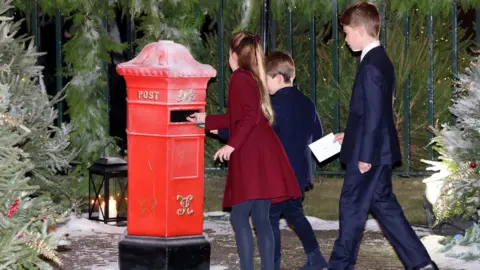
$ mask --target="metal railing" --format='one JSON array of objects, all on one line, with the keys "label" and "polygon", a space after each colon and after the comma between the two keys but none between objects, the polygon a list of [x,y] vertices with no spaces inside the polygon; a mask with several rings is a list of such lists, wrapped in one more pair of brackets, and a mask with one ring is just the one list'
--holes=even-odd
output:
[{"label": "metal railing", "polygon": [[[414,170],[410,168],[411,158],[411,130],[410,121],[411,115],[409,103],[410,99],[410,74],[404,86],[403,97],[404,101],[403,112],[405,119],[403,123],[403,167],[393,173],[407,176],[422,175],[427,175],[431,173],[424,170]],[[435,113],[434,95],[435,91],[434,82],[434,18],[431,12],[427,17],[428,52],[429,70],[428,78],[425,84],[427,93],[428,125],[433,126],[435,121],[434,117]],[[332,0],[331,26],[333,30],[331,36],[332,64],[332,72],[335,86],[339,84],[340,77],[339,62],[339,48],[340,44],[339,35],[339,5],[337,0]],[[317,76],[316,72],[317,66],[316,43],[315,14],[310,17],[309,38],[309,71],[310,75],[309,88],[306,93],[315,101],[317,94]],[[263,46],[267,52],[276,47],[269,45],[269,37],[274,45],[276,37],[275,30],[272,26],[270,0],[263,0],[261,13],[261,24],[260,31]],[[458,35],[457,31],[458,27],[458,7],[457,0],[452,0],[451,11],[451,62],[452,80],[457,73],[458,50],[457,45]],[[223,29],[223,12],[224,0],[218,0],[217,24],[218,42],[218,54],[222,55],[225,53],[223,49],[224,40]],[[294,39],[292,16],[292,9],[287,7],[285,16],[286,20],[286,48],[292,55]],[[386,0],[376,0],[382,18],[381,33],[381,43],[386,46],[387,25],[386,14]],[[405,46],[404,56],[407,56],[410,43],[410,15],[406,12],[403,17],[403,31]],[[218,91],[220,112],[224,110],[225,106],[224,98],[225,94],[224,82],[225,78],[223,68],[219,68],[218,73],[219,84]],[[340,119],[340,105],[337,99],[333,113],[333,132],[341,131]],[[316,174],[328,174],[339,175],[344,173],[339,164],[338,160],[334,160],[337,169],[321,170],[315,169]],[[435,159],[433,147],[428,145],[428,159]],[[226,67],[223,58],[218,57],[218,67]],[[480,13],[478,8],[475,13],[479,19]],[[429,140],[433,137],[433,133],[429,133]],[[480,37],[478,27],[476,38]],[[206,168],[212,171],[218,170],[213,168]]]},{"label": "metal railing", "polygon": [[[218,58],[218,101],[219,110],[224,112],[226,94],[225,83],[226,79],[225,72],[227,65],[222,56],[226,53],[224,49],[225,38],[224,33],[224,20],[223,15],[225,0],[218,0],[216,19],[217,26]],[[411,160],[411,140],[410,111],[409,102],[411,97],[409,78],[404,85],[403,97],[404,101],[403,112],[405,119],[403,123],[403,168],[394,173],[404,175],[424,175],[429,173],[422,170],[412,170],[410,166]],[[429,74],[425,84],[427,95],[428,111],[427,116],[429,125],[434,125],[435,106],[434,101],[434,41],[433,28],[435,19],[431,14],[427,16]],[[332,73],[334,86],[339,85],[340,79],[339,54],[340,41],[339,34],[339,15],[341,11],[337,0],[331,0],[331,18],[330,22],[332,29],[331,41]],[[317,91],[317,42],[315,14],[312,14],[309,19],[309,58],[308,68],[310,76],[307,94],[316,101]],[[262,0],[261,19],[261,37],[263,47],[268,51],[276,48],[276,36],[275,23],[271,11],[270,0]],[[457,45],[458,36],[457,0],[452,0],[451,11],[451,63],[452,79],[457,73],[458,50]],[[56,28],[55,34],[56,42],[56,70],[62,70],[62,16],[59,10],[55,16]],[[294,46],[293,18],[292,9],[286,6],[285,22],[286,32],[286,49],[293,54]],[[386,14],[386,0],[376,0],[382,18],[381,33],[381,42],[386,46],[387,25]],[[410,32],[409,14],[405,13],[403,17],[405,50],[403,55],[407,56],[411,37]],[[341,115],[340,104],[337,99],[333,113],[333,131],[338,133],[341,129],[340,117]],[[39,37],[38,28],[38,13],[35,9],[31,15],[33,33],[36,43]],[[322,170],[314,170],[319,174],[344,174],[339,162],[335,159],[336,169]],[[132,45],[132,41],[135,31],[133,23],[127,15],[127,42]],[[63,86],[63,79],[61,73],[56,74],[56,88],[59,92]],[[58,122],[62,123],[63,110],[62,105],[58,104]],[[428,158],[433,159],[435,153],[430,145],[428,151]],[[130,59],[134,56],[133,46],[130,46],[128,54]],[[476,28],[476,39],[480,38],[480,28]],[[476,9],[477,18],[480,18],[480,9]],[[214,168],[205,168],[210,171],[218,171]],[[104,95],[108,96],[108,89]],[[271,42],[269,45],[269,37]]]}]

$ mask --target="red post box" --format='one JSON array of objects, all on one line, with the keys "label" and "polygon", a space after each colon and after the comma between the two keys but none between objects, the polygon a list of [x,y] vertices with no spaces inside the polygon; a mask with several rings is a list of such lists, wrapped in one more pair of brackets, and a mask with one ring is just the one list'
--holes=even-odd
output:
[{"label": "red post box", "polygon": [[195,112],[204,112],[206,103],[206,86],[210,78],[216,76],[216,71],[211,66],[198,63],[191,55],[187,48],[172,41],[160,41],[146,45],[139,55],[132,60],[117,66],[117,72],[125,78],[127,87],[127,128],[128,150],[128,211],[127,234],[123,236],[119,244],[119,269],[209,269],[210,253],[210,245],[203,235],[204,158],[204,130],[187,121],[186,117]]}]

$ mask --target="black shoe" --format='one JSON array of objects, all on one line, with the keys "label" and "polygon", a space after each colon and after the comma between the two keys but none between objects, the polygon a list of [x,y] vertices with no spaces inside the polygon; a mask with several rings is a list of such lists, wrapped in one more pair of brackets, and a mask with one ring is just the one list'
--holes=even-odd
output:
[{"label": "black shoe", "polygon": [[416,267],[412,269],[414,270],[439,270],[439,269],[435,263],[434,261],[430,261],[430,263],[425,266],[421,267]]}]

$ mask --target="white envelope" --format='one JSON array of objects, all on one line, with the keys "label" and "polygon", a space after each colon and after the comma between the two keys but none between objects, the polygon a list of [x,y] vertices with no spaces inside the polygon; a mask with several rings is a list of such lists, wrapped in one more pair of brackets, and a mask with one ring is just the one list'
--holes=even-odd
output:
[{"label": "white envelope", "polygon": [[331,133],[322,138],[310,144],[309,147],[315,156],[318,161],[318,162],[322,162],[327,159],[339,153],[341,148],[341,146],[339,142],[334,142],[334,135],[335,134]]}]

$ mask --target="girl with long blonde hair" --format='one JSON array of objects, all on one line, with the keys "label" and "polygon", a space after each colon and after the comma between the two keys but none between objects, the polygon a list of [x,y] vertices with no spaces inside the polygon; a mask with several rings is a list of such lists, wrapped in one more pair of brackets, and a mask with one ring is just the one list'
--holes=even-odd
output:
[{"label": "girl with long blonde hair", "polygon": [[230,136],[228,142],[214,154],[214,159],[229,161],[227,178],[223,200],[223,206],[231,209],[231,220],[234,231],[242,270],[254,270],[253,249],[253,237],[249,219],[251,215],[257,234],[262,270],[274,270],[274,238],[269,219],[270,204],[292,199],[300,198],[302,195],[293,170],[284,151],[280,141],[271,126],[274,121],[274,115],[266,83],[266,77],[264,69],[264,56],[259,37],[252,33],[245,31],[240,31],[233,36],[230,43],[229,58],[229,64],[233,72],[231,76],[228,95],[228,112],[224,114],[207,116],[203,113],[196,113],[187,118],[192,122],[199,124],[205,123],[205,130],[230,129]]}]

